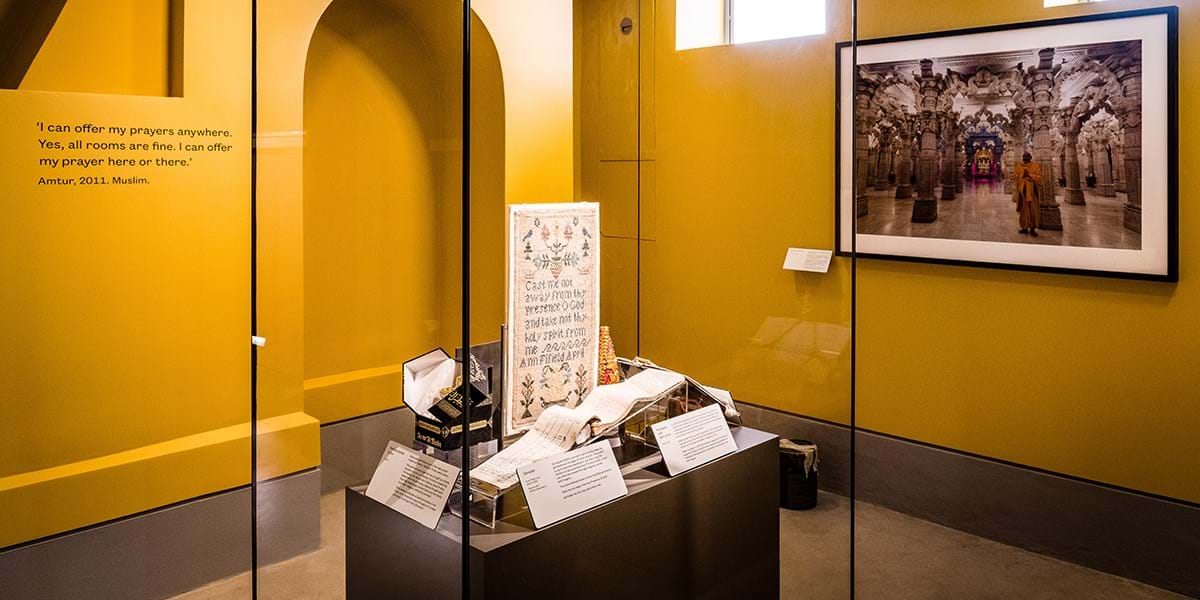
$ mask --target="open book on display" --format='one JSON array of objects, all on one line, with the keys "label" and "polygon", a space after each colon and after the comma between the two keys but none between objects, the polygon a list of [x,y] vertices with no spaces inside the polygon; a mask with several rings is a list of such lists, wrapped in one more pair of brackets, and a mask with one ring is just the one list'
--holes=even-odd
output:
[{"label": "open book on display", "polygon": [[521,438],[471,471],[472,481],[481,492],[494,497],[514,487],[518,483],[517,468],[566,451],[616,427],[640,406],[647,406],[666,397],[686,382],[681,374],[663,370],[648,369],[620,383],[597,387],[576,407],[551,406],[540,414],[532,429]]}]

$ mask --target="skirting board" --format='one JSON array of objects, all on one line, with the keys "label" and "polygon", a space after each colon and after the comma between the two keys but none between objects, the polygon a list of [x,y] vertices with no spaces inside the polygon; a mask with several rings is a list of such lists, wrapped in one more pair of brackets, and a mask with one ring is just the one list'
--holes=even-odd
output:
[{"label": "skirting board", "polygon": [[[5,519],[0,529],[0,548],[7,548],[105,523],[246,484],[249,480],[250,427],[248,421],[177,437],[108,454],[0,477],[0,513]],[[319,423],[306,413],[292,412],[261,419],[258,423],[258,476],[265,481],[318,466]],[[86,498],[87,502],[71,502],[67,499]]]},{"label": "skirting board", "polygon": [[[1194,597],[1200,597],[1200,569],[1196,569],[1196,557],[1200,555],[1200,507],[1188,504],[862,430],[856,433],[855,498],[959,530]],[[849,487],[849,427],[739,403],[746,425],[785,437],[811,439],[819,446],[821,488],[845,496]]]},{"label": "skirting board", "polygon": [[850,429],[845,426],[738,402],[737,406],[742,415],[743,423],[749,427],[773,433],[784,439],[802,439],[816,443],[818,450],[818,484],[820,489],[844,496],[849,496],[850,467],[849,463],[850,445]]},{"label": "skirting board", "polygon": [[[250,518],[250,489],[244,487],[178,503],[126,518],[56,536],[0,553],[0,589],[5,597],[26,600],[57,600],[65,598],[87,598],[91,600],[156,600],[167,598],[224,578],[248,571],[251,567]],[[259,542],[260,562],[266,565],[319,548],[319,469],[312,469],[262,483],[259,487]]]}]

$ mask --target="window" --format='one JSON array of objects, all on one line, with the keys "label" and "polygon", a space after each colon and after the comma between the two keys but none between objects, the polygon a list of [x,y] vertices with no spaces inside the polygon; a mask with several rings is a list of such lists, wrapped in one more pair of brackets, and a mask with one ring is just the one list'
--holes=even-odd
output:
[{"label": "window", "polygon": [[678,0],[676,20],[676,50],[722,45],[747,43],[825,33],[825,0]]},{"label": "window", "polygon": [[728,0],[732,3],[731,18],[731,42],[736,44],[810,35],[825,33],[825,0]]}]

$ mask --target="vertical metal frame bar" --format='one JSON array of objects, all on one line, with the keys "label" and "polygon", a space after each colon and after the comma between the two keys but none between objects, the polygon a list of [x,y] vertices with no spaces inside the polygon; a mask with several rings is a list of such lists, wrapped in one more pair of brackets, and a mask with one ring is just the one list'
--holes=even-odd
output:
[{"label": "vertical metal frame bar", "polygon": [[[258,41],[257,0],[250,0],[251,18],[251,112],[250,135],[251,140],[250,207],[250,258],[250,326],[251,336],[256,336],[258,331],[257,290],[258,283],[257,260],[258,223],[257,216],[257,141],[258,109],[257,105]],[[251,523],[251,584],[252,598],[258,600],[258,541],[257,537],[258,521],[257,517],[258,497],[257,442],[258,424],[257,363],[258,347],[251,341],[250,380],[251,409],[250,414],[250,501]]]},{"label": "vertical metal frame bar", "polygon": [[461,500],[461,548],[462,600],[470,600],[470,523],[470,459],[471,451],[470,428],[471,419],[470,368],[471,351],[470,330],[470,231],[471,185],[470,163],[471,151],[470,135],[471,71],[471,31],[472,17],[471,0],[463,0],[462,91],[462,224],[462,313],[461,394],[463,399],[462,422],[463,439],[461,457],[462,489]]},{"label": "vertical metal frame bar", "polygon": [[[856,453],[857,431],[857,348],[857,217],[852,222],[850,258],[851,262],[850,313],[850,329],[851,333],[850,352],[850,388],[849,392],[850,412],[849,488],[849,581],[849,600],[855,599],[856,543]],[[857,50],[858,26],[857,0],[850,0],[851,20],[851,47],[852,91],[858,76],[857,65],[858,61]],[[852,201],[858,174],[858,160],[852,160],[850,177],[852,193]],[[857,116],[853,100],[850,107],[852,124]],[[857,143],[857,136],[853,135],[853,128],[851,134],[852,144]],[[839,82],[842,74],[839,68],[835,76]],[[840,153],[834,157],[840,164]],[[840,130],[840,120],[835,126]],[[856,149],[852,147],[852,156]],[[839,93],[838,102],[842,99]],[[838,188],[839,199],[841,193]]]}]

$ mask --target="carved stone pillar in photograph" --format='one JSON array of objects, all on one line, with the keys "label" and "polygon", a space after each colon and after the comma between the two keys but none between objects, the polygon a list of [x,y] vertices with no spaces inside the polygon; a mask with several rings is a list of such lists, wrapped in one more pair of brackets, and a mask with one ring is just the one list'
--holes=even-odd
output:
[{"label": "carved stone pillar in photograph", "polygon": [[887,179],[890,186],[894,184],[897,154],[895,141],[894,140],[890,146],[889,152],[887,156],[888,160],[887,173]]},{"label": "carved stone pillar in photograph", "polygon": [[879,159],[879,151],[878,146],[873,146],[868,149],[868,161],[865,182],[866,187],[870,189],[873,187]]},{"label": "carved stone pillar in photograph", "polygon": [[880,128],[880,139],[874,176],[874,187],[876,191],[887,191],[889,187],[888,177],[891,169],[892,141],[893,128],[884,126]]},{"label": "carved stone pillar in photograph", "polygon": [[1124,212],[1124,227],[1141,233],[1141,112],[1140,107],[1122,111],[1121,118],[1123,129],[1124,146],[1123,150],[1125,173],[1126,202],[1123,208]]},{"label": "carved stone pillar in photograph", "polygon": [[898,149],[896,161],[896,186],[895,198],[906,200],[912,198],[913,188],[910,182],[912,171],[912,143],[909,126],[901,129],[901,136],[898,143]]},{"label": "carved stone pillar in photograph", "polygon": [[956,147],[957,129],[956,125],[957,117],[956,113],[949,111],[945,116],[942,127],[943,131],[941,177],[941,200],[946,201],[954,200],[956,196],[957,184],[961,179],[961,171],[957,157]]},{"label": "carved stone pillar in photograph", "polygon": [[861,217],[868,214],[867,186],[868,169],[870,164],[870,131],[875,122],[875,112],[871,106],[871,102],[878,85],[875,81],[858,77],[855,83],[855,156],[856,163],[855,192],[856,216]]},{"label": "carved stone pillar in photograph", "polygon": [[1123,95],[1115,105],[1122,132],[1124,167],[1124,175],[1127,198],[1124,208],[1124,227],[1141,233],[1142,204],[1141,199],[1141,125],[1142,115],[1141,70],[1140,49],[1134,48],[1125,56],[1117,58],[1112,64],[1113,70],[1122,87]]},{"label": "carved stone pillar in photograph", "polygon": [[1033,159],[1041,166],[1044,192],[1041,199],[1041,219],[1042,229],[1051,230],[1062,230],[1061,212],[1055,196],[1057,184],[1051,128],[1055,117],[1052,89],[1054,85],[1055,72],[1053,63],[1055,51],[1052,47],[1039,51],[1039,64],[1036,71],[1030,76],[1027,85],[1032,95],[1033,105],[1031,117],[1032,125]]},{"label": "carved stone pillar in photograph", "polygon": [[937,149],[937,117],[935,113],[930,112],[922,115],[920,119],[920,140],[916,174],[917,178],[916,194],[917,198],[914,202],[912,217],[911,221],[926,223],[936,221],[938,212],[935,186],[938,166]]},{"label": "carved stone pillar in photograph", "polygon": [[1116,196],[1115,186],[1113,178],[1112,166],[1108,146],[1104,143],[1094,143],[1095,153],[1095,166],[1097,181],[1097,194],[1104,197],[1112,197]]},{"label": "carved stone pillar in photograph", "polygon": [[1085,173],[1092,178],[1096,178],[1096,140],[1092,139],[1087,139],[1087,153],[1086,160],[1079,161],[1079,170],[1080,174]]},{"label": "carved stone pillar in photograph", "polygon": [[1004,174],[1004,194],[1013,194],[1013,175],[1017,161],[1022,161],[1022,155],[1025,150],[1025,138],[1024,111],[1020,108],[1012,108],[1010,112],[1010,133],[1005,139],[1005,149],[1003,158]]},{"label": "carved stone pillar in photograph", "polygon": [[966,158],[964,145],[960,140],[955,143],[955,189],[957,193],[963,193],[964,189],[964,180],[966,176]]},{"label": "carved stone pillar in photograph", "polygon": [[919,162],[920,150],[920,135],[919,126],[914,124],[915,137],[910,139],[911,152],[910,161],[911,159],[910,183],[915,185],[914,186],[913,190],[915,194],[916,173],[916,169]]},{"label": "carved stone pillar in photograph", "polygon": [[1068,125],[1069,129],[1063,131],[1066,184],[1065,195],[1065,200],[1068,204],[1077,205],[1086,204],[1081,184],[1081,176],[1078,152],[1078,134],[1073,125]]},{"label": "carved stone pillar in photograph", "polygon": [[[1053,150],[1056,162],[1056,173],[1065,175],[1066,169],[1065,149],[1062,146],[1061,141],[1056,141],[1054,145]],[[1059,181],[1060,185],[1065,183],[1065,176]],[[1060,188],[1056,193],[1062,189]]]},{"label": "carved stone pillar in photograph", "polygon": [[1004,144],[1004,149],[1002,154],[998,158],[998,176],[1003,180],[1003,193],[1011,193],[1011,185],[1010,181],[1011,177],[1012,169],[1014,165],[1013,156],[1015,148],[1012,144],[1010,135],[1005,134],[1002,140]]},{"label": "carved stone pillar in photograph", "polygon": [[1112,169],[1115,191],[1121,193],[1127,192],[1126,184],[1124,174],[1124,156],[1122,147],[1119,143],[1115,143],[1111,146],[1112,156]]},{"label": "carved stone pillar in photograph", "polygon": [[945,81],[939,77],[935,77],[932,71],[932,59],[923,59],[920,64],[921,72],[919,80],[920,86],[920,93],[918,105],[918,133],[920,137],[919,153],[917,164],[917,198],[914,202],[911,221],[917,223],[928,223],[936,221],[938,214],[937,200],[935,196],[935,190],[937,163],[937,134],[939,117],[937,110],[938,98],[945,87]]}]

